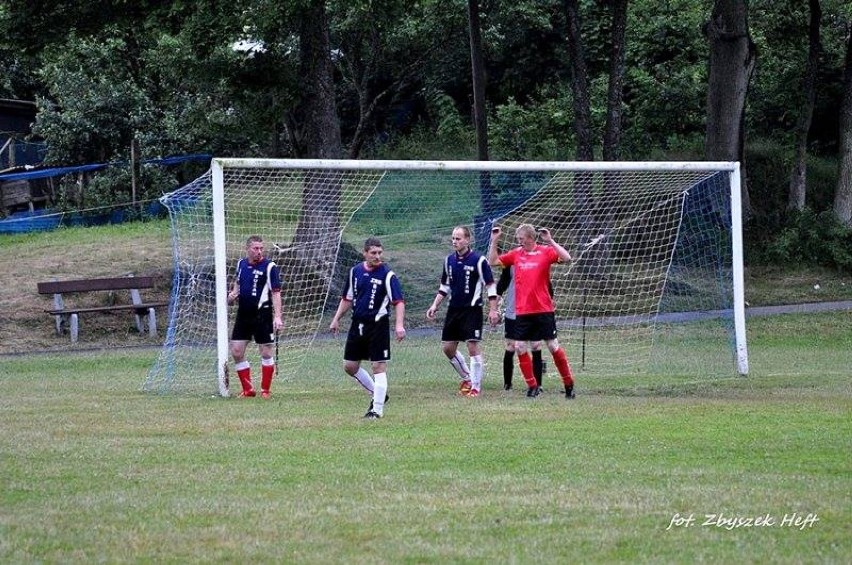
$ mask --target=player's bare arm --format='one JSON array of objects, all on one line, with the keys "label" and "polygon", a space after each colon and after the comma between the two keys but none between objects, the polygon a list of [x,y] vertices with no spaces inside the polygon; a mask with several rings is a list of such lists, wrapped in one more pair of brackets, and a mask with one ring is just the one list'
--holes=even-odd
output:
[{"label": "player's bare arm", "polygon": [[[496,327],[499,323],[500,319],[498,308],[498,298],[496,294],[492,295],[494,296],[489,296],[489,311],[488,316],[489,322],[492,327]],[[495,289],[496,285],[495,284],[490,286]]]},{"label": "player's bare arm", "polygon": [[329,328],[335,335],[339,332],[340,318],[350,309],[352,305],[351,301],[345,299],[341,299],[336,312],[334,316],[331,321]]},{"label": "player's bare arm", "polygon": [[273,328],[276,333],[283,328],[282,309],[282,302],[280,290],[272,292],[273,318]]},{"label": "player's bare arm", "polygon": [[566,262],[571,260],[571,256],[568,251],[554,240],[550,231],[548,228],[539,228],[538,232],[543,243],[547,244],[554,248],[559,256],[561,261]]},{"label": "player's bare arm", "polygon": [[406,332],[404,328],[405,308],[404,302],[400,301],[394,305],[395,309],[395,333],[397,341],[401,341],[406,337]]},{"label": "player's bare arm", "polygon": [[443,301],[445,296],[439,292],[437,293],[433,302],[427,310],[426,313],[426,317],[429,319],[434,319],[436,316],[437,310],[440,305]]},{"label": "player's bare arm", "polygon": [[497,251],[497,243],[502,233],[500,226],[494,226],[491,231],[489,247],[487,257],[488,263],[492,266],[498,266],[502,264],[499,261],[499,255]]}]

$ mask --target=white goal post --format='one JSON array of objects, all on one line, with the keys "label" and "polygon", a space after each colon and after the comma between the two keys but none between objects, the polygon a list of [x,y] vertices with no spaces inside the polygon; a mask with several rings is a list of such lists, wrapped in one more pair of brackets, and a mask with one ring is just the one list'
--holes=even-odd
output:
[{"label": "white goal post", "polygon": [[[229,313],[227,290],[234,266],[249,235],[263,235],[269,256],[283,268],[285,328],[280,341],[296,364],[327,324],[328,312],[337,304],[340,273],[358,259],[359,244],[369,235],[379,235],[399,267],[412,322],[433,298],[441,259],[450,250],[444,243],[455,225],[471,226],[477,251],[485,252],[488,228],[498,223],[504,227],[502,250],[514,245],[514,228],[524,222],[546,227],[573,255],[572,263],[554,267],[553,278],[560,336],[576,365],[605,367],[607,371],[633,373],[662,342],[687,339],[669,324],[722,319],[736,373],[748,374],[746,335],[739,163],[722,162],[521,162],[214,159],[207,175],[163,198],[172,218],[175,247],[175,278],[170,325],[162,353],[143,388],[150,391],[199,390],[196,373],[212,373],[211,346],[215,351],[216,393],[228,397]],[[701,361],[696,361],[695,374],[702,374]],[[681,375],[683,367],[663,369]]]}]

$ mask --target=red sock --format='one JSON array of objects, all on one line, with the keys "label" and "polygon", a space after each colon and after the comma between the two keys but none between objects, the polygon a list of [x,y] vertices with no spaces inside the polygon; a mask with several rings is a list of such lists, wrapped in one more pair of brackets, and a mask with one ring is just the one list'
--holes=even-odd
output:
[{"label": "red sock", "polygon": [[268,392],[270,389],[275,369],[275,365],[262,365],[261,390]]},{"label": "red sock", "polygon": [[565,386],[570,386],[574,384],[572,373],[567,356],[564,350],[561,348],[552,353],[555,364],[561,376]]},{"label": "red sock", "polygon": [[531,356],[529,352],[526,352],[518,355],[518,361],[521,372],[528,387],[532,388],[538,386],[534,374],[532,360]]},{"label": "red sock", "polygon": [[253,390],[250,373],[250,368],[246,368],[237,370],[237,374],[241,383],[244,392],[249,392]]}]

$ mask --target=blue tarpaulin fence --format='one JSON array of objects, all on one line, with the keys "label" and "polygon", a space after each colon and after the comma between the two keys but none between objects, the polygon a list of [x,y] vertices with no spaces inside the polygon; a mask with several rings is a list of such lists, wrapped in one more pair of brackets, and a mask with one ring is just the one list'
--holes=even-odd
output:
[{"label": "blue tarpaulin fence", "polygon": [[[0,174],[0,182],[19,180],[29,180],[59,176],[71,173],[95,171],[117,166],[122,167],[130,166],[130,161],[123,161],[121,162],[113,162],[83,165],[60,167],[40,168],[27,171],[15,172]],[[191,154],[193,155],[173,156],[164,158],[152,159],[141,161],[141,164],[161,165],[166,166],[173,165],[188,161],[208,161],[212,159],[212,156],[208,154]]]},{"label": "blue tarpaulin fence", "polygon": [[[142,210],[143,214],[150,217],[157,217],[166,210],[158,201],[145,202],[129,203],[86,211],[61,211],[46,209],[18,212],[0,220],[0,234],[22,233],[52,230],[61,225],[75,226],[84,225],[99,225],[109,223],[120,223],[129,217],[128,210]],[[73,173],[96,171],[117,166],[129,166],[130,162],[111,162],[73,166],[44,168],[0,174],[0,183],[21,180],[32,180],[53,177]],[[208,154],[192,154],[141,161],[141,164],[167,166],[174,165],[189,161],[210,161],[213,157]]]}]

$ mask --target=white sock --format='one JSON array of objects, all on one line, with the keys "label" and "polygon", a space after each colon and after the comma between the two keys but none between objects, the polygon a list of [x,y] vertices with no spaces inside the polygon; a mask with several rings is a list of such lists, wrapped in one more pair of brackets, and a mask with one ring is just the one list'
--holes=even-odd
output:
[{"label": "white sock", "polygon": [[375,382],[373,394],[373,411],[379,415],[382,415],[383,411],[383,406],[384,404],[388,386],[386,373],[375,373],[374,378]]},{"label": "white sock", "polygon": [[474,356],[471,356],[471,385],[473,390],[480,391],[483,375],[483,359],[482,355],[478,355]]},{"label": "white sock", "polygon": [[360,385],[370,393],[374,393],[374,384],[372,379],[367,371],[363,368],[359,368],[355,375],[352,376],[359,382]]},{"label": "white sock", "polygon": [[453,367],[463,380],[470,380],[470,372],[464,357],[460,352],[456,351],[455,356],[451,359],[449,361]]}]

